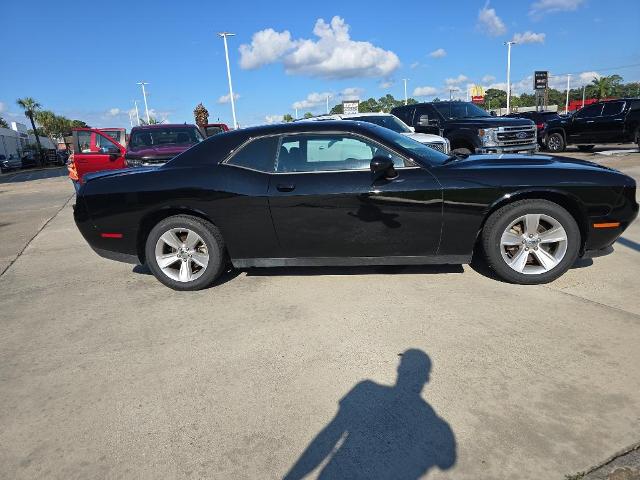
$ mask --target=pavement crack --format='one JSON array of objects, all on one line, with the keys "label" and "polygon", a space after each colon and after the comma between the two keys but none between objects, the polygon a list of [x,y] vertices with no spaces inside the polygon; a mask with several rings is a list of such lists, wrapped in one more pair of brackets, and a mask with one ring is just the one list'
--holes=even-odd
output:
[{"label": "pavement crack", "polygon": [[573,293],[543,285],[543,288],[552,291],[566,295],[574,298],[582,300],[586,302],[610,309],[612,309],[622,313],[628,314],[640,320],[640,314],[630,311],[626,310],[622,308],[610,305],[594,300],[589,299],[585,297]]},{"label": "pavement crack", "polygon": [[22,255],[28,247],[35,239],[47,226],[69,203],[71,199],[75,197],[75,194],[72,194],[54,214],[48,219],[44,223],[37,231],[27,242],[17,255],[10,262],[3,270],[0,274],[1,278],[11,267]]}]

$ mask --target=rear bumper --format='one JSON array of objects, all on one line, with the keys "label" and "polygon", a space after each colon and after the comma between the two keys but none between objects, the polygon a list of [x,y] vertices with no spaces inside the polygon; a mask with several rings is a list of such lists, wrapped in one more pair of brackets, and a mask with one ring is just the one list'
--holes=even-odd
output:
[{"label": "rear bumper", "polygon": [[94,251],[100,256],[107,259],[121,262],[131,264],[140,264],[142,263],[136,255],[132,255],[98,248],[94,246],[91,246]]}]

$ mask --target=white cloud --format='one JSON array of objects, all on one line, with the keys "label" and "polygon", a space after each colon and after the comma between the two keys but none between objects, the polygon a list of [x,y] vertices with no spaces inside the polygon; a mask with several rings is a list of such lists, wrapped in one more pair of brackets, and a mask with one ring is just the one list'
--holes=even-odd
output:
[{"label": "white cloud", "polygon": [[5,110],[6,112],[6,108],[7,108],[5,103],[1,102],[0,103],[0,113],[4,112]]},{"label": "white cloud", "polygon": [[124,113],[118,108],[111,108],[107,113],[107,115],[113,117],[117,116],[121,113]]},{"label": "white cloud", "polygon": [[251,45],[242,44],[239,49],[241,55],[240,62],[241,69],[255,69],[267,64],[276,62],[286,53],[293,48],[294,44],[291,39],[291,35],[289,31],[277,32],[271,28],[253,33]]},{"label": "white cloud", "polygon": [[[230,101],[230,94],[226,94],[219,97],[217,103],[222,104],[229,103]],[[240,94],[236,93],[234,93],[234,97],[233,95],[234,100],[238,100],[240,98]]]},{"label": "white cloud", "polygon": [[420,64],[420,63],[416,61],[417,62],[414,62],[410,64],[410,68],[413,69],[417,68]]},{"label": "white cloud", "polygon": [[280,115],[276,114],[274,115],[266,115],[265,118],[265,122],[268,124],[278,123],[283,121],[283,115]]},{"label": "white cloud", "polygon": [[349,34],[349,25],[340,17],[334,16],[329,24],[322,19],[317,19],[313,32],[317,39],[292,39],[289,31],[277,32],[271,28],[257,32],[253,35],[251,45],[240,45],[240,66],[245,69],[253,69],[271,63],[281,62],[288,74],[335,79],[340,78],[373,77],[386,76],[398,68],[401,62],[395,53],[375,46],[369,42],[353,41]]},{"label": "white cloud", "polygon": [[447,86],[457,85],[466,81],[470,79],[466,76],[462,74],[461,74],[454,78],[446,78],[445,82]]},{"label": "white cloud", "polygon": [[574,11],[584,3],[584,0],[536,0],[531,6],[529,13],[532,17],[538,17],[538,18],[547,13],[552,13],[566,11]]},{"label": "white cloud", "polygon": [[362,88],[356,87],[350,87],[344,89],[339,93],[340,97],[342,97],[347,100],[352,99],[357,99],[361,96],[364,91]]},{"label": "white cloud", "polygon": [[513,41],[519,44],[534,43],[544,43],[546,35],[545,33],[536,33],[529,31],[522,33],[515,33],[513,37]]},{"label": "white cloud", "polygon": [[389,81],[384,81],[380,82],[379,87],[379,88],[383,89],[387,89],[391,88],[394,84],[395,82],[392,80],[387,80]]},{"label": "white cloud", "polygon": [[298,109],[312,109],[321,105],[325,104],[327,96],[332,96],[331,92],[322,92],[324,93],[313,92],[308,95],[304,100],[294,102],[291,108]]},{"label": "white cloud", "polygon": [[420,87],[416,87],[414,90],[412,95],[415,96],[420,97],[425,96],[429,96],[437,94],[440,91],[436,88],[431,86],[424,86]]},{"label": "white cloud", "polygon": [[443,48],[439,48],[429,53],[429,56],[433,58],[441,58],[446,56],[448,54],[447,53]]},{"label": "white cloud", "polygon": [[494,81],[495,80],[495,76],[490,75],[486,75],[482,77],[482,82],[485,83],[489,83]]},{"label": "white cloud", "polygon": [[478,28],[485,33],[491,36],[499,36],[506,33],[507,29],[504,23],[496,13],[495,9],[489,7],[489,3],[488,1],[478,14]]}]

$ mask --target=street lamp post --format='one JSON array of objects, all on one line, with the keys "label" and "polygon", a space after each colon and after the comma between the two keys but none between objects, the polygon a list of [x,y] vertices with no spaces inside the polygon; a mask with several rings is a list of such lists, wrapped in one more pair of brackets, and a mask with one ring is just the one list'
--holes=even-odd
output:
[{"label": "street lamp post", "polygon": [[565,114],[568,113],[569,98],[570,84],[570,80],[571,74],[567,74],[567,88],[566,97],[565,110]]},{"label": "street lamp post", "polygon": [[136,113],[137,125],[140,126],[140,120],[138,108],[137,104],[137,100],[134,100],[134,104]]},{"label": "street lamp post", "polygon": [[585,104],[585,95],[586,83],[584,86],[583,84],[582,101],[582,108],[584,108]]},{"label": "street lamp post", "polygon": [[504,43],[507,47],[508,52],[507,53],[507,107],[506,105],[508,115],[510,112],[510,107],[511,85],[510,80],[511,58],[511,49],[512,45],[516,44],[517,42],[512,41],[508,41]]},{"label": "street lamp post", "polygon": [[408,104],[407,87],[407,83],[409,79],[405,78],[403,79],[404,85],[404,104],[405,106]]},{"label": "street lamp post", "polygon": [[326,113],[328,114],[330,113],[329,108],[329,101],[330,97],[328,94],[326,97]]},{"label": "street lamp post", "polygon": [[228,52],[227,37],[234,36],[236,35],[234,33],[226,32],[221,32],[217,34],[223,38],[225,53],[227,72],[229,88],[230,100],[232,111],[233,120],[234,128],[237,129],[238,125],[236,117],[235,105],[235,101],[232,87],[232,83],[230,69],[229,56]]},{"label": "street lamp post", "polygon": [[148,85],[148,82],[142,81],[136,84],[141,85],[145,107],[145,108],[147,123],[148,124],[150,123],[150,119],[147,101],[147,97],[145,87],[145,85]]}]

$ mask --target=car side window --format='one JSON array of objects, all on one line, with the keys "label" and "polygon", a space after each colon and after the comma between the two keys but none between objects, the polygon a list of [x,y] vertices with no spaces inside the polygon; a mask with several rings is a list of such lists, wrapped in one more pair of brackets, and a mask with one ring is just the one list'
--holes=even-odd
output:
[{"label": "car side window", "polygon": [[297,135],[283,137],[277,160],[276,172],[308,172],[350,170],[366,170],[370,169],[370,163],[374,156],[382,155],[392,159],[397,169],[406,166],[403,158],[371,141],[348,135],[333,134],[329,135],[317,134]]},{"label": "car side window", "polygon": [[274,168],[274,161],[278,140],[278,136],[273,136],[254,139],[244,145],[227,160],[224,164],[265,172],[272,172]]},{"label": "car side window", "polygon": [[603,116],[612,116],[621,113],[624,107],[624,102],[608,102],[604,104],[602,115]]},{"label": "car side window", "polygon": [[91,138],[94,134],[90,131],[78,131],[77,133],[78,145],[80,153],[92,153],[91,146]]},{"label": "car side window", "polygon": [[575,118],[594,118],[600,116],[602,111],[603,105],[601,104],[597,104],[586,107],[577,113]]},{"label": "car side window", "polygon": [[95,146],[98,152],[104,153],[116,150],[119,151],[119,149],[115,143],[108,139],[104,136],[96,133],[95,136]]}]

